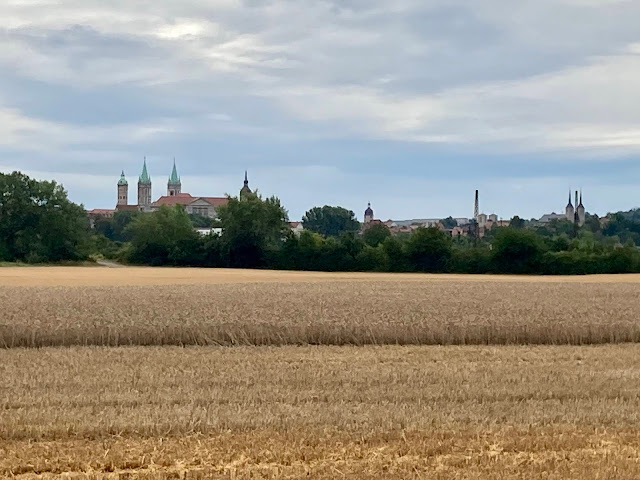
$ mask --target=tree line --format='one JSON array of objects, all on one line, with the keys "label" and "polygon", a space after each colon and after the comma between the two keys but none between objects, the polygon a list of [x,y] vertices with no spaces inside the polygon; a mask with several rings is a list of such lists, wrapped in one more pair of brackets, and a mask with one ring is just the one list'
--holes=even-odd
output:
[{"label": "tree line", "polygon": [[[264,198],[257,193],[242,198],[230,197],[227,205],[219,208],[219,219],[213,220],[189,214],[180,206],[162,208],[151,213],[117,211],[112,218],[98,218],[91,230],[84,208],[69,201],[63,188],[54,182],[39,182],[17,172],[0,175],[0,261],[18,261],[34,263],[87,260],[100,256],[130,264],[337,271],[495,273],[536,274],[576,274],[640,272],[640,212],[634,211],[611,215],[605,224],[595,217],[589,217],[585,226],[578,228],[568,221],[555,221],[542,227],[515,217],[509,226],[489,230],[484,238],[453,237],[438,227],[418,228],[411,233],[394,235],[384,224],[378,223],[362,227],[352,211],[339,207],[326,206],[311,208],[303,217],[304,230],[298,237],[289,228],[287,212],[276,197]],[[195,226],[220,227],[222,234],[202,235],[195,230]]]}]

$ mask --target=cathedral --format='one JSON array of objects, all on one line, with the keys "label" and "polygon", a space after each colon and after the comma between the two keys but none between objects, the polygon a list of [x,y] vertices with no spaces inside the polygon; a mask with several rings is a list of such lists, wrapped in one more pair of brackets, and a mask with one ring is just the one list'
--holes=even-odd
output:
[{"label": "cathedral", "polygon": [[[188,213],[198,214],[210,218],[217,218],[217,209],[228,202],[227,197],[194,196],[183,191],[180,177],[174,160],[172,171],[168,179],[166,195],[161,196],[156,200],[152,202],[152,182],[148,172],[145,158],[140,176],[137,185],[137,204],[129,204],[129,188],[127,179],[123,170],[117,185],[117,202],[115,211],[133,211],[152,212],[164,205],[182,205]],[[252,193],[249,185],[247,171],[245,171],[244,184],[240,192],[240,199]]]},{"label": "cathedral", "polygon": [[571,191],[569,191],[569,200],[565,210],[565,216],[567,220],[579,226],[583,226],[586,219],[586,215],[585,208],[582,201],[582,192],[575,191],[575,208],[571,201]]}]

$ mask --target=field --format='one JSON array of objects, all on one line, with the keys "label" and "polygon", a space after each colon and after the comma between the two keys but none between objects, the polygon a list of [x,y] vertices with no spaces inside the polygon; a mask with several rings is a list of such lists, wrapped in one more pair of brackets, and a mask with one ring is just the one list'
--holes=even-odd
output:
[{"label": "field", "polygon": [[640,276],[562,278],[341,274],[184,269],[23,268],[0,268],[0,304],[3,308],[0,323],[0,347],[163,345],[338,345],[543,344],[596,344],[640,341],[640,319],[637,306]]},{"label": "field", "polygon": [[2,268],[0,275],[0,405],[0,477],[30,478],[391,478],[492,479],[515,478],[637,478],[640,474],[640,343],[640,331],[639,276],[548,278],[292,273],[174,269]]}]

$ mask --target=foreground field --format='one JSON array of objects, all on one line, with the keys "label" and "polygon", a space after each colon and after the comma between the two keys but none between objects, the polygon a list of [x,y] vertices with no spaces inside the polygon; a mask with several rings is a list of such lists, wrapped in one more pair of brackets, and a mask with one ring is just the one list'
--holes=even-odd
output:
[{"label": "foreground field", "polygon": [[0,350],[0,476],[23,478],[43,478],[69,472],[79,478],[295,478],[485,478],[636,478],[640,473],[640,345],[592,347],[354,347],[122,348],[22,349]]},{"label": "foreground field", "polygon": [[[640,342],[640,313],[637,305],[640,283],[637,276],[604,276],[564,278],[347,274],[331,274],[292,272],[258,272],[226,270],[125,268],[0,268],[0,348],[87,345],[258,345],[473,344],[590,344]],[[84,280],[89,286],[76,286]]]}]

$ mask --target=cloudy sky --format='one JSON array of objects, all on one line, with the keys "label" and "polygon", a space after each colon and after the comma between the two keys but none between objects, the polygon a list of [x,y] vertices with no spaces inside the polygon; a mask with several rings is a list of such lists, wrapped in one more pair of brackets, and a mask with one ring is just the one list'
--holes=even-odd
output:
[{"label": "cloudy sky", "polygon": [[[186,192],[212,196],[238,192],[246,168],[253,188],[280,197],[294,220],[314,205],[337,204],[353,209],[360,217],[369,200],[380,219],[472,215],[474,189],[480,189],[481,210],[507,218],[517,213],[527,218],[564,209],[569,189],[583,188],[587,210],[599,214],[640,206],[640,2],[631,0],[393,0],[1,0],[0,5],[0,171],[21,170],[39,178],[55,178],[66,186],[71,199],[88,207],[112,208],[116,200],[115,184],[123,168],[134,186],[146,155],[156,197],[164,193],[174,156]],[[129,197],[135,203],[135,187]]]}]

